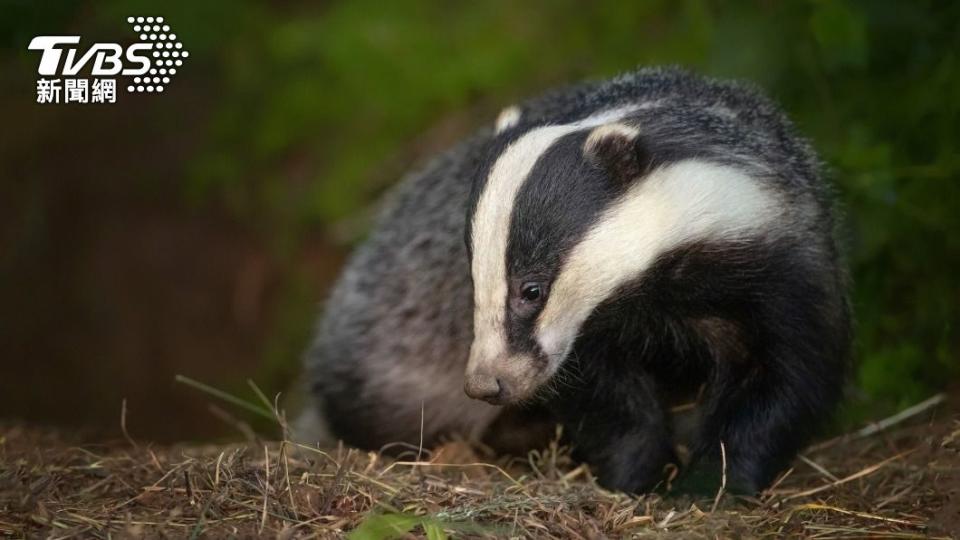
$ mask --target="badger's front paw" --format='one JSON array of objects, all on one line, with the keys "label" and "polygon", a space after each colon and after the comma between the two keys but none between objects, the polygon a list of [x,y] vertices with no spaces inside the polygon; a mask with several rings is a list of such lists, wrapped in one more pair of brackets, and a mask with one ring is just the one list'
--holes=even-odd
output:
[{"label": "badger's front paw", "polygon": [[601,486],[610,490],[632,493],[646,493],[658,488],[664,483],[668,469],[667,464],[677,463],[677,459],[669,439],[658,435],[637,432],[624,435],[594,451],[592,456],[588,456],[588,461],[595,473]]}]

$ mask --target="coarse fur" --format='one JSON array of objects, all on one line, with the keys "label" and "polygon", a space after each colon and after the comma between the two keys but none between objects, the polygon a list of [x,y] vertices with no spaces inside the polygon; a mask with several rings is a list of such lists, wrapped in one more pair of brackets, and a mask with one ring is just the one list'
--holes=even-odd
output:
[{"label": "coarse fur", "polygon": [[676,460],[669,407],[696,395],[700,420],[692,443],[693,469],[718,478],[723,444],[731,487],[752,493],[768,485],[836,406],[846,377],[850,332],[845,273],[836,246],[831,194],[814,153],[777,108],[753,88],[670,69],[643,69],[608,81],[576,85],[506,109],[493,129],[481,131],[403,181],[391,195],[369,239],[355,252],[329,299],[307,360],[307,376],[315,402],[300,422],[301,433],[318,434],[322,418],[335,436],[350,444],[376,449],[393,442],[432,444],[447,435],[483,438],[502,414],[541,408],[564,426],[566,434],[606,487],[631,491],[646,491],[661,481],[665,465]]}]

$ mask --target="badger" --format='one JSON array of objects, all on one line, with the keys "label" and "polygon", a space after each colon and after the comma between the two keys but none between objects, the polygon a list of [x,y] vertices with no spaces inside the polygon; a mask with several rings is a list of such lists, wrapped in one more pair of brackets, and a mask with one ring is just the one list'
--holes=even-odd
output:
[{"label": "badger", "polygon": [[832,194],[815,153],[777,106],[750,85],[702,77],[679,68],[644,68],[605,81],[580,83],[504,109],[492,127],[483,129],[405,178],[388,196],[369,237],[356,249],[329,297],[304,364],[312,400],[296,425],[300,437],[314,442],[338,439],[361,448],[381,449],[393,443],[430,445],[454,435],[482,441],[508,416],[512,430],[537,432],[544,421],[557,423],[576,452],[606,488],[641,493],[660,485],[669,464],[678,462],[672,409],[693,400],[697,411],[686,470],[723,471],[731,489],[751,493],[768,486],[829,416],[841,398],[848,369],[851,319]]}]

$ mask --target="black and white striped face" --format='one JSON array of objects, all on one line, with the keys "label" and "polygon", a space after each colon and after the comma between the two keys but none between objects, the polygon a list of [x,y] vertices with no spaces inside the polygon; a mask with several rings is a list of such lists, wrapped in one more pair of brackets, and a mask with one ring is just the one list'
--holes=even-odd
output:
[{"label": "black and white striped face", "polygon": [[483,177],[477,179],[476,194],[469,210],[467,235],[474,288],[474,336],[466,373],[465,391],[469,396],[499,404],[527,399],[553,375],[568,356],[583,324],[593,311],[625,284],[636,280],[662,254],[685,243],[709,238],[732,239],[759,231],[776,215],[776,198],[739,169],[690,158],[659,163],[654,146],[644,141],[642,127],[627,118],[635,109],[621,108],[600,113],[572,124],[540,126],[521,134],[511,134]]}]

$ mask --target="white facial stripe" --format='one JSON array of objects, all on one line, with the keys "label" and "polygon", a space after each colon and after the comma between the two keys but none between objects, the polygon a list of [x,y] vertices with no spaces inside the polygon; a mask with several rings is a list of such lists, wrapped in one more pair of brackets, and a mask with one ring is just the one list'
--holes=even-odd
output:
[{"label": "white facial stripe", "polygon": [[506,334],[504,317],[507,292],[507,279],[506,256],[511,216],[518,192],[539,158],[560,137],[578,130],[597,126],[620,119],[634,110],[631,106],[605,111],[571,124],[547,126],[532,130],[513,142],[501,155],[492,168],[473,215],[472,241],[473,249],[472,271],[475,297],[474,336],[468,370],[476,369],[476,362],[492,362],[506,353]]},{"label": "white facial stripe", "polygon": [[625,193],[619,201],[608,209],[572,251],[552,286],[550,296],[537,324],[538,342],[550,357],[565,358],[585,321],[593,310],[623,284],[638,277],[651,266],[659,255],[688,241],[699,239],[742,239],[755,235],[778,215],[781,206],[774,194],[763,189],[756,180],[737,169],[695,160],[687,160],[656,170]]}]

